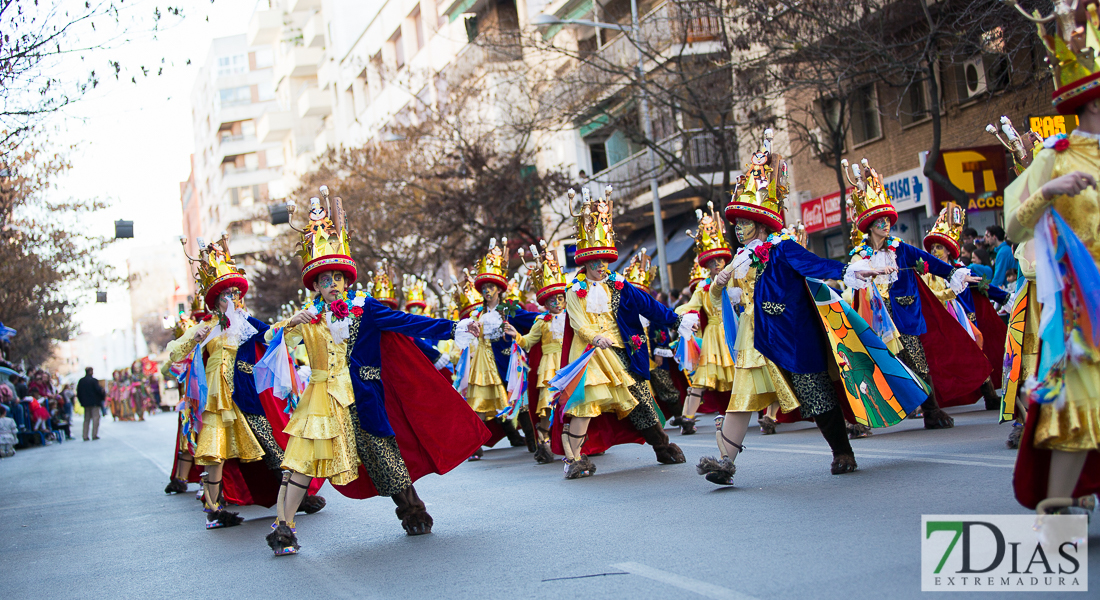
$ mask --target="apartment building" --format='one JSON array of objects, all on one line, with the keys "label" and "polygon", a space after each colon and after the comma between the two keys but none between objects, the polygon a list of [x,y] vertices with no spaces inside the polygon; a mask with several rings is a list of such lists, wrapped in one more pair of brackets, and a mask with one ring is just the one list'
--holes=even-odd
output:
[{"label": "apartment building", "polygon": [[[720,191],[740,176],[742,152],[728,92],[733,75],[729,65],[729,50],[719,39],[721,13],[714,7],[671,0],[636,0],[639,27],[628,40],[621,28],[632,28],[631,0],[586,1],[554,0],[539,7],[539,36],[562,53],[577,57],[554,66],[564,82],[598,81],[600,89],[593,89],[591,109],[571,112],[569,124],[547,136],[540,166],[561,164],[570,167],[578,185],[600,194],[606,185],[613,186],[620,213],[616,218],[616,232],[620,245],[620,259],[612,268],[621,268],[642,248],[657,262],[652,183],[656,179],[672,288],[687,286],[692,260],[693,239],[685,231],[696,226],[695,210],[712,200],[720,210],[727,197]],[[634,40],[643,47],[646,58],[641,65],[646,73],[660,72],[658,79],[647,75],[648,111],[640,110],[641,97],[631,83],[638,56]],[[566,209],[564,196],[544,211],[546,218],[556,218]],[[658,140],[654,160],[637,140],[643,136]],[[566,239],[566,264],[571,265],[571,240]],[[669,73],[684,73],[683,78],[668,80]],[[675,88],[681,83],[690,93]]]},{"label": "apartment building", "polygon": [[[969,57],[939,65],[941,120],[941,157],[935,168],[966,194],[967,225],[982,234],[988,225],[1003,225],[1003,199],[1005,187],[1015,178],[1011,158],[998,140],[984,129],[989,124],[999,125],[1001,115],[1009,116],[1020,133],[1033,128],[1043,136],[1071,132],[1077,121],[1056,114],[1050,102],[1052,88],[1039,52],[1025,51],[1035,35],[1019,41],[1026,49],[1012,53],[986,49]],[[904,89],[894,89],[877,81],[854,87],[848,100],[850,124],[842,157],[854,164],[865,158],[878,172],[900,215],[893,234],[919,248],[950,194],[924,176],[923,169],[933,139],[930,89],[926,80]],[[811,249],[823,257],[844,258],[851,230],[842,230],[839,186],[832,156],[803,141],[795,144],[797,152],[790,160],[792,177],[796,189],[788,204],[788,220],[800,217],[810,233]],[[800,98],[804,106],[820,99]]]},{"label": "apartment building", "polygon": [[[265,141],[258,133],[258,121],[270,109],[277,106],[273,75],[274,55],[269,47],[249,46],[245,34],[214,39],[206,61],[200,70],[192,94],[192,115],[194,126],[195,144],[190,181],[181,185],[181,200],[184,210],[184,229],[188,238],[202,237],[208,241],[217,238],[223,230],[231,233],[233,253],[249,265],[255,253],[260,252],[275,234],[267,215],[267,204],[286,197],[289,188],[282,178],[287,158],[280,143]],[[189,252],[194,250],[193,239],[189,244]]]}]

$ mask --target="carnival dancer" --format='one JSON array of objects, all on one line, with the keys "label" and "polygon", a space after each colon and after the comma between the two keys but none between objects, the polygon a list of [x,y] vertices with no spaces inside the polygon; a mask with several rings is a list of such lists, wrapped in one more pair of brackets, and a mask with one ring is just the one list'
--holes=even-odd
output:
[{"label": "carnival dancer", "polygon": [[[194,458],[184,433],[186,411],[180,410],[177,425],[177,434],[175,439],[173,465],[169,483],[165,489],[165,494],[183,493],[187,491],[188,483],[200,483],[202,468],[195,464]],[[189,329],[205,319],[207,315],[202,297],[196,293],[193,299],[190,313],[181,313],[173,329],[173,339],[179,339]],[[173,366],[172,362],[166,361],[162,368],[162,373],[166,379],[170,376],[175,377],[171,370]],[[181,401],[184,401],[181,390]]]},{"label": "carnival dancer", "polygon": [[[696,471],[714,484],[732,486],[736,458],[745,448],[743,444],[752,414],[776,402],[786,412],[801,408],[803,417],[812,418],[833,452],[831,472],[836,475],[856,470],[857,464],[846,433],[844,417],[828,373],[829,346],[818,324],[817,311],[806,289],[805,278],[843,279],[846,272],[851,271],[847,280],[854,284],[873,270],[856,271],[839,262],[820,258],[803,248],[783,226],[782,212],[788,191],[787,163],[772,149],[773,130],[766,128],[761,146],[752,156],[734,191],[733,199],[725,208],[726,219],[733,223],[738,242],[743,244],[729,265],[716,274],[707,292],[715,310],[714,323],[736,330],[731,354],[735,354],[730,402],[716,434],[720,457],[701,457]],[[743,307],[739,316],[733,309],[734,304]]]},{"label": "carnival dancer", "polygon": [[[303,285],[318,294],[312,303],[285,323],[275,325],[267,336],[274,347],[256,369],[258,389],[277,388],[293,397],[297,384],[288,364],[286,351],[303,342],[311,365],[309,384],[301,393],[285,430],[289,437],[282,465],[285,471],[280,492],[275,528],[266,540],[277,556],[297,553],[299,549],[293,517],[314,478],[325,478],[346,496],[360,499],[380,495],[390,496],[407,535],[419,535],[431,532],[433,522],[413,487],[413,481],[430,472],[445,473],[461,463],[488,435],[478,420],[406,336],[445,339],[455,336],[457,323],[394,311],[361,291],[346,293],[357,277],[356,263],[350,258],[346,221],[339,197],[335,199],[335,224],[329,217],[329,206],[322,207],[318,198],[312,198],[309,229],[302,232]],[[479,333],[477,325],[468,321],[461,333],[470,336]],[[329,205],[327,186],[320,189]]]},{"label": "carnival dancer", "polygon": [[[426,299],[426,279],[421,279],[407,274],[402,276],[402,291],[405,299],[404,308],[405,312],[414,315],[425,315],[428,307]],[[439,371],[447,370],[448,378],[451,365],[448,354],[440,351],[435,345],[421,338],[414,338],[413,341],[422,352],[435,367]]]},{"label": "carnival dancer", "polygon": [[[566,293],[568,324],[563,340],[563,363],[570,362],[557,375],[578,373],[556,400],[552,439],[555,452],[566,455],[565,478],[572,479],[594,475],[595,467],[586,455],[597,454],[616,444],[643,441],[652,447],[659,462],[663,464],[684,463],[685,459],[679,447],[669,442],[658,419],[649,382],[649,359],[641,318],[646,318],[653,327],[674,327],[682,335],[691,335],[698,325],[698,314],[678,315],[625,281],[622,275],[607,270],[608,262],[617,258],[612,221],[612,188],[608,186],[603,197],[592,199],[585,187],[580,215],[575,215],[578,241],[575,260],[585,268],[575,276]],[[568,196],[572,208],[575,192],[569,189]],[[634,432],[620,421],[628,418]]]},{"label": "carnival dancer", "polygon": [[187,258],[196,265],[199,286],[208,308],[216,314],[218,321],[209,320],[192,326],[178,339],[168,344],[170,360],[174,363],[190,358],[191,378],[200,380],[207,389],[188,401],[188,427],[187,436],[196,464],[206,467],[204,502],[208,529],[239,525],[244,519],[226,509],[221,485],[224,461],[235,458],[245,463],[262,459],[264,452],[232,398],[234,371],[238,346],[259,332],[249,321],[242,299],[249,284],[229,252],[228,235],[224,234],[218,242],[200,246],[198,259]]},{"label": "carnival dancer", "polygon": [[[1046,139],[1029,168],[1006,189],[1005,216],[1010,238],[1020,243],[1033,239],[1035,282],[1043,313],[1038,330],[1041,346],[1037,368],[1029,383],[1029,404],[1014,475],[1017,501],[1041,514],[1070,511],[1070,506],[1093,508],[1100,488],[1100,379],[1100,353],[1096,320],[1100,314],[1100,273],[1096,270],[1100,251],[1100,196],[1096,185],[1100,174],[1100,89],[1095,84],[1099,71],[1093,57],[1100,51],[1100,33],[1090,15],[1097,15],[1098,3],[1055,0],[1055,13],[1045,18],[1019,10],[1026,17],[1041,23],[1040,32],[1054,76],[1053,106],[1062,115],[1077,115],[1078,127],[1067,136],[1057,135]],[[1051,20],[1056,30],[1046,35]]]},{"label": "carnival dancer", "polygon": [[[507,239],[502,239],[499,247],[494,237],[490,240],[488,253],[475,264],[474,286],[482,300],[481,304],[471,310],[470,317],[479,321],[482,335],[469,348],[468,386],[464,394],[470,407],[487,422],[494,422],[502,428],[512,447],[527,447],[530,452],[535,452],[535,437],[529,414],[525,411],[520,413],[519,421],[527,436],[521,435],[510,419],[504,419],[499,416],[509,405],[509,395],[506,390],[513,340],[507,333],[506,325],[510,325],[519,335],[527,335],[538,314],[523,309],[513,302],[501,302],[509,286],[506,255]],[[479,460],[484,454],[480,448],[469,458]],[[461,352],[467,347],[456,343],[457,352]]]},{"label": "carnival dancer", "polygon": [[[881,177],[863,158],[861,165],[849,165],[846,159],[841,162],[850,182],[855,188],[849,200],[857,215],[855,226],[863,235],[861,242],[850,252],[852,266],[857,270],[886,268],[888,273],[875,277],[874,284],[858,291],[856,307],[889,347],[912,370],[922,377],[935,390],[921,406],[926,429],[953,428],[953,419],[941,409],[939,399],[953,405],[977,399],[961,400],[980,388],[993,369],[987,359],[962,328],[934,298],[916,274],[927,272],[945,279],[952,292],[961,293],[968,284],[981,281],[964,268],[956,268],[890,235],[898,215],[883,186]],[[936,353],[926,354],[925,345],[936,348]],[[877,306],[885,306],[886,314],[876,311]]]},{"label": "carnival dancer", "polygon": [[[1039,343],[1038,338],[1040,309],[1035,281],[1035,257],[1031,239],[1018,244],[1014,257],[1018,262],[1020,276],[1009,302],[1009,320],[1004,349],[1005,355],[1003,378],[1003,391],[1000,407],[1000,423],[1012,422],[1013,426],[1005,445],[1011,449],[1018,449],[1026,420],[1027,400],[1023,385],[1035,372],[1038,362]],[[1030,165],[1036,152],[1043,148],[1044,139],[1033,130],[1021,135],[1007,116],[1000,116],[1000,131],[992,124],[987,125],[986,130],[993,135],[1006,147],[1013,159],[1013,169],[1019,178]]]},{"label": "carnival dancer", "polygon": [[[531,289],[536,290],[536,300],[545,307],[545,311],[537,315],[527,335],[520,335],[511,323],[505,325],[506,332],[515,339],[521,349],[528,353],[530,370],[529,402],[529,417],[534,424],[537,437],[537,447],[534,458],[540,464],[548,464],[555,461],[550,442],[552,392],[549,388],[550,382],[556,374],[561,362],[562,344],[567,317],[565,313],[565,301],[566,277],[559,264],[554,250],[546,247],[545,242],[541,242],[543,248],[531,245],[533,263],[526,263]],[[522,247],[519,252],[522,260],[523,254]]]},{"label": "carnival dancer", "polygon": [[687,303],[676,308],[675,312],[682,315],[691,312],[699,312],[703,330],[700,358],[690,373],[691,386],[688,391],[681,417],[681,435],[690,435],[696,433],[696,412],[701,404],[704,391],[729,392],[732,384],[734,363],[729,351],[720,315],[720,308],[712,302],[710,293],[712,278],[728,264],[732,254],[723,232],[724,226],[715,211],[712,203],[708,203],[708,213],[696,209],[698,223],[697,234],[688,233],[695,241],[696,262],[707,269],[707,278],[695,288],[691,298]]},{"label": "carnival dancer", "polygon": [[[659,409],[663,415],[672,415],[678,425],[683,408],[684,395],[674,380],[673,373],[683,377],[674,360],[672,332],[667,328],[653,326],[644,317],[640,317],[640,321],[646,333],[647,350],[650,363],[650,385]],[[628,283],[649,296],[653,296],[652,284],[657,274],[657,266],[653,264],[644,246],[632,257],[623,273],[623,277]],[[699,265],[693,262],[693,269]]]},{"label": "carnival dancer", "polygon": [[[997,315],[986,296],[1002,303],[1007,301],[1008,294],[995,286],[990,285],[975,298],[971,285],[957,293],[948,287],[945,280],[930,273],[924,273],[920,277],[931,292],[968,333],[970,337],[983,351],[993,369],[991,374],[980,388],[980,394],[984,397],[986,409],[993,410],[999,407],[1002,398],[996,392],[993,382],[1001,383],[1004,358],[1004,340],[1007,329],[1004,323]],[[924,249],[945,263],[956,266],[961,250],[959,240],[965,221],[965,211],[956,203],[948,202],[944,206],[933,227],[923,240]],[[979,309],[982,317],[979,323]]]}]

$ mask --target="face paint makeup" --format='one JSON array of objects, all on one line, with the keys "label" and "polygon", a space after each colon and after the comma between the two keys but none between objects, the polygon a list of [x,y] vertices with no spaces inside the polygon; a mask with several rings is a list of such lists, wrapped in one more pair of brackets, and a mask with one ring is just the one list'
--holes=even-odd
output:
[{"label": "face paint makeup", "polygon": [[744,244],[754,238],[756,234],[756,223],[748,219],[738,218],[735,223],[735,234],[739,243]]}]

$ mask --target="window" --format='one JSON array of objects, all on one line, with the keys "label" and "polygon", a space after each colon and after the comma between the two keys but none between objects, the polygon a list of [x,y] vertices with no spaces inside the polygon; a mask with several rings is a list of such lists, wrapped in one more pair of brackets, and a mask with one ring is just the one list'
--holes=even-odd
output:
[{"label": "window", "polygon": [[262,81],[257,84],[258,92],[258,101],[269,101],[275,99],[275,87],[274,82],[267,80],[269,81]]},{"label": "window", "polygon": [[241,134],[245,137],[253,137],[256,135],[256,131],[255,124],[253,120],[247,120],[241,122]]},{"label": "window", "polygon": [[220,106],[225,107],[242,105],[251,103],[251,95],[250,86],[242,86],[233,88],[224,88],[219,90],[219,94]]},{"label": "window", "polygon": [[467,13],[462,15],[468,40],[468,43],[473,43],[477,37],[479,32],[478,29],[478,18],[476,14]]},{"label": "window", "polygon": [[588,144],[591,162],[591,171],[590,175],[594,175],[608,168],[608,164],[607,151],[603,141]]},{"label": "window", "polygon": [[255,68],[258,69],[268,68],[273,66],[273,51],[269,47],[255,51]]},{"label": "window", "polygon": [[856,89],[852,94],[850,102],[851,126],[853,144],[861,144],[881,137],[880,121],[874,84],[869,84]]},{"label": "window", "polygon": [[908,125],[923,120],[929,116],[929,103],[927,80],[922,78],[921,80],[914,82],[905,90],[900,103],[900,118],[903,125]]},{"label": "window", "polygon": [[421,50],[424,46],[427,38],[423,19],[419,7],[416,7],[415,14],[412,18],[416,36],[417,51]]},{"label": "window", "polygon": [[248,69],[248,62],[247,55],[242,53],[228,56],[217,57],[217,77],[225,77],[246,72]]},{"label": "window", "polygon": [[405,63],[405,51],[404,51],[402,35],[400,29],[399,29],[390,40],[393,46],[396,67],[401,68]]}]

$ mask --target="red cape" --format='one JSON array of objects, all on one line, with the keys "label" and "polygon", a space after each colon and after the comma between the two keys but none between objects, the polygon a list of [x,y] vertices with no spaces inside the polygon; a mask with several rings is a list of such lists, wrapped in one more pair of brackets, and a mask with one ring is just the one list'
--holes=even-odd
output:
[{"label": "red cape", "polygon": [[975,403],[981,396],[980,387],[992,372],[992,367],[982,350],[951,315],[921,279],[916,277],[922,312],[926,325],[926,333],[919,336],[925,352],[937,402],[941,408]]},{"label": "red cape", "polygon": [[991,379],[995,388],[1000,388],[1003,380],[1003,368],[1006,345],[1007,325],[998,315],[990,300],[984,295],[975,291],[971,292],[975,308],[976,326],[981,332],[984,339],[982,350],[986,356],[992,368]]},{"label": "red cape", "polygon": [[[1015,495],[1020,504],[1034,510],[1038,503],[1046,498],[1051,456],[1052,451],[1034,448],[1033,442],[1040,411],[1038,404],[1031,401],[1028,406],[1027,418],[1017,457],[1013,479],[1013,483]],[[1073,493],[1074,498],[1100,492],[1100,451],[1090,451],[1080,477]]]},{"label": "red cape", "polygon": [[[644,439],[627,418],[621,420],[613,413],[599,415],[591,420],[587,432],[587,438],[580,452],[587,455],[603,453],[612,446],[629,443],[644,444]],[[574,333],[570,321],[566,319],[562,349],[561,368],[569,364],[569,355]],[[561,422],[552,424],[550,439],[552,451],[558,455],[565,455],[562,439],[563,428]]]},{"label": "red cape", "polygon": [[[465,461],[491,436],[480,418],[407,336],[383,331],[381,341],[385,350],[382,354],[382,376],[387,414],[401,453],[413,482],[430,473],[445,474]],[[358,478],[347,485],[334,487],[345,496],[358,499],[369,498],[378,494],[365,468],[360,465]]]},{"label": "red cape", "polygon": [[536,413],[539,400],[538,374],[542,359],[542,346],[540,342],[527,352],[527,356],[529,368],[528,385],[528,413],[533,426],[539,423],[540,419]]}]

